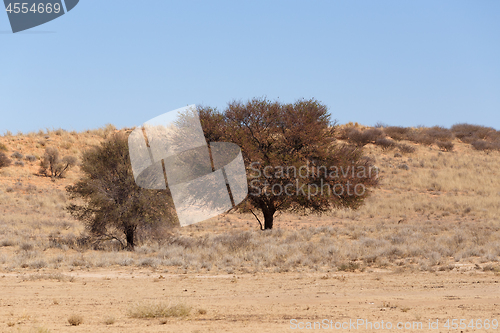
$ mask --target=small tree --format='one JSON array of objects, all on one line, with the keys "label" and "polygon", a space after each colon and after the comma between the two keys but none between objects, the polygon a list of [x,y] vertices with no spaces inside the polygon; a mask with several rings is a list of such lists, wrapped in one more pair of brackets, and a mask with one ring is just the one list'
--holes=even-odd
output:
[{"label": "small tree", "polygon": [[80,168],[84,175],[75,185],[66,187],[72,199],[81,198],[84,204],[71,204],[67,208],[72,215],[84,222],[91,234],[97,236],[111,236],[114,229],[120,232],[125,236],[127,250],[133,250],[135,245],[135,233],[140,226],[157,225],[165,223],[172,225],[177,223],[172,201],[168,190],[147,190],[137,186],[133,176],[129,153],[127,136],[122,133],[118,133],[111,136],[99,146],[84,152]]},{"label": "small tree", "polygon": [[[334,207],[358,208],[369,193],[368,188],[377,184],[378,173],[369,159],[363,157],[362,148],[350,145],[339,145],[335,143],[335,127],[331,122],[327,107],[314,100],[300,100],[293,104],[282,104],[264,99],[253,99],[245,104],[238,102],[230,103],[223,113],[208,107],[199,108],[202,127],[209,142],[223,141],[236,143],[241,147],[247,171],[248,189],[247,206],[242,203],[239,208],[248,207],[257,219],[262,229],[272,229],[275,214],[284,210],[320,213]],[[264,225],[253,211],[253,207],[262,211]]]},{"label": "small tree", "polygon": [[53,147],[49,147],[45,149],[45,153],[40,163],[40,168],[39,173],[43,175],[52,177],[53,178],[64,178],[65,174],[69,169],[77,164],[77,159],[72,156],[66,156],[61,159],[59,155],[59,151]]}]

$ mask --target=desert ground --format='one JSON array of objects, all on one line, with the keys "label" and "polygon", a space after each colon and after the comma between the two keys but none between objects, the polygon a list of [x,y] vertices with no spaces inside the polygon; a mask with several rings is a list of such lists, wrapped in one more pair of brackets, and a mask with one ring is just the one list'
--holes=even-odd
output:
[{"label": "desert ground", "polygon": [[100,142],[116,129],[109,127],[80,133],[54,130],[15,135],[10,133],[0,136],[0,146],[9,155],[19,152],[12,165],[0,170],[0,332],[290,332],[305,329],[372,332],[383,329],[408,332],[486,332],[498,330],[500,315],[500,152],[496,150],[479,150],[455,138],[451,152],[434,145],[402,141],[416,150],[409,153],[368,144],[363,148],[380,170],[380,184],[359,210],[337,209],[322,215],[300,215],[285,213],[278,216],[273,231],[260,231],[253,215],[232,212],[198,224],[165,231],[152,237],[146,230],[139,236],[139,243],[134,252],[121,251],[112,240],[97,248],[86,242],[84,227],[64,210],[70,201],[64,188],[80,178],[78,166],[70,170],[65,178],[54,180],[38,175],[39,161],[47,146],[58,147],[61,154],[79,157],[82,151]]},{"label": "desert ground", "polygon": [[[411,325],[400,331],[411,332],[426,331],[445,332],[456,331],[445,327],[447,319],[466,319],[469,326],[471,319],[486,321],[500,318],[499,276],[464,267],[461,271],[447,272],[397,273],[381,269],[360,273],[266,273],[244,274],[173,274],[151,269],[123,269],[119,268],[87,269],[70,272],[41,272],[6,273],[2,275],[0,320],[3,324],[2,332],[28,331],[30,327],[45,328],[51,332],[277,332],[290,332],[301,323],[327,320],[336,323],[356,322],[356,331],[367,332],[372,331],[362,324],[358,327],[358,320],[362,320],[395,325]],[[174,304],[184,304],[193,308],[186,318],[135,319],[127,314],[137,303],[154,304],[159,302]],[[80,326],[70,326],[67,319],[75,314],[81,315],[83,322]],[[428,329],[429,320],[440,323],[438,329]],[[491,330],[468,328],[462,332],[482,332]]]}]

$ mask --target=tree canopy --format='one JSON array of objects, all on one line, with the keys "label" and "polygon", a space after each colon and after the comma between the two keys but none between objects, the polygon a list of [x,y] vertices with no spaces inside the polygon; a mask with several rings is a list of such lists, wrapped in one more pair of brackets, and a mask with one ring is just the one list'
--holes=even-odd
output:
[{"label": "tree canopy", "polygon": [[178,223],[173,207],[171,197],[168,190],[151,190],[140,188],[136,184],[133,176],[129,153],[127,135],[123,133],[117,133],[105,141],[99,146],[87,150],[83,155],[80,168],[84,175],[75,185],[66,187],[72,199],[80,199],[81,204],[76,203],[70,204],[67,208],[72,215],[84,222],[89,232],[96,236],[111,236],[117,231],[124,235],[127,249],[133,249],[135,245],[135,233],[140,226],[154,226],[160,224],[174,225]]},{"label": "tree canopy", "polygon": [[[362,148],[350,145],[337,143],[334,136],[336,127],[332,122],[327,107],[316,100],[299,100],[292,104],[284,104],[262,98],[255,98],[245,103],[235,101],[231,103],[222,111],[208,107],[199,107],[201,123],[208,142],[224,141],[236,143],[241,147],[247,173],[249,195],[245,201],[239,205],[240,209],[250,209],[260,223],[262,229],[272,229],[275,213],[282,211],[296,211],[318,213],[337,207],[358,208],[369,194],[369,188],[377,184],[378,172],[369,159],[364,157]],[[261,210],[264,224],[253,209]]]}]

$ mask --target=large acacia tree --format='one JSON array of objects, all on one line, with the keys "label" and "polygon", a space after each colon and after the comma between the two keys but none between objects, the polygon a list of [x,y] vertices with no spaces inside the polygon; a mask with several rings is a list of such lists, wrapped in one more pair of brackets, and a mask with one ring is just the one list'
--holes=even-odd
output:
[{"label": "large acacia tree", "polygon": [[173,203],[168,190],[150,190],[141,188],[136,185],[132,171],[129,153],[127,136],[123,133],[117,133],[109,138],[100,145],[84,152],[80,166],[83,176],[75,185],[66,187],[72,199],[80,199],[80,204],[73,203],[68,206],[69,212],[78,219],[84,222],[89,232],[93,235],[100,236],[111,235],[113,231],[120,231],[125,238],[127,248],[133,251],[135,244],[135,233],[140,226],[153,226],[163,223],[173,225],[178,223],[173,207]]},{"label": "large acacia tree", "polygon": [[[262,98],[256,98],[244,103],[236,101],[228,104],[227,108],[221,111],[208,107],[198,107],[201,123],[208,142],[232,142],[238,144],[241,148],[246,167],[249,186],[247,199],[239,205],[239,209],[250,209],[259,222],[262,229],[272,229],[276,212],[283,211],[295,211],[320,213],[335,207],[345,207],[358,208],[369,193],[369,188],[377,184],[377,172],[369,160],[363,156],[362,148],[336,143],[335,136],[336,125],[331,121],[327,107],[316,100],[299,100],[292,104],[284,104]],[[254,209],[260,210],[264,220],[262,224]]]}]

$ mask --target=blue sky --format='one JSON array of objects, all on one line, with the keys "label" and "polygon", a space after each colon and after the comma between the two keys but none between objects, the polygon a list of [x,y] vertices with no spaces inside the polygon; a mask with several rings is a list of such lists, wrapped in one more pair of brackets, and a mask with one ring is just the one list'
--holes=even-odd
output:
[{"label": "blue sky", "polygon": [[0,133],[58,128],[81,131],[111,123],[120,128],[138,125],[162,113],[191,104],[201,104],[222,108],[230,101],[265,96],[285,102],[292,102],[300,98],[315,98],[328,106],[333,118],[342,123],[353,121],[369,125],[379,122],[401,126],[442,125],[447,127],[460,122],[475,123],[500,128],[500,1],[464,1],[460,0],[424,1],[275,1],[176,1],[158,0],[138,1],[82,0],[71,12],[51,22],[24,32],[12,34],[6,13],[0,13]]}]

